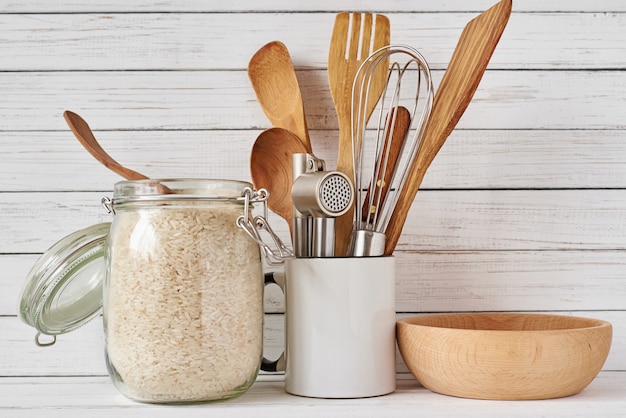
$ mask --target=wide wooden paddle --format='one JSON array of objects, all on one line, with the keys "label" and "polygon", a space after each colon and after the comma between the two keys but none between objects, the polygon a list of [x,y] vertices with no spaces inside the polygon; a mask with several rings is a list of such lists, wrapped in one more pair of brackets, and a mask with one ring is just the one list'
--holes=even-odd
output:
[{"label": "wide wooden paddle", "polygon": [[502,0],[469,22],[464,29],[453,53],[451,60],[435,95],[432,110],[419,152],[413,164],[408,178],[400,194],[398,202],[386,230],[386,241],[385,254],[389,255],[393,253],[412,204],[426,171],[445,141],[457,124],[472,99],[492,55],[508,21],[511,12],[512,0]]}]

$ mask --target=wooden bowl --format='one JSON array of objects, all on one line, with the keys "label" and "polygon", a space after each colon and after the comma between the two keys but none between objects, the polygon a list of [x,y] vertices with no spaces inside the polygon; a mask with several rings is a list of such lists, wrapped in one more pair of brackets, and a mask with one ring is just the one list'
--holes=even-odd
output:
[{"label": "wooden bowl", "polygon": [[573,395],[585,388],[599,373],[608,355],[612,339],[612,325],[605,321],[578,317],[537,314],[495,313],[473,314],[447,314],[420,316],[399,320],[397,324],[397,341],[404,361],[416,379],[426,388],[437,393],[466,398],[505,400],[549,399]]}]

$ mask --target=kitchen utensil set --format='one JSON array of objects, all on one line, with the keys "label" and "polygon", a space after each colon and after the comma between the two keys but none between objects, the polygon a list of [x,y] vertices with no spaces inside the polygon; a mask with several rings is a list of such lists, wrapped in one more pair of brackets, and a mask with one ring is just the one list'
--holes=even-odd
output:
[{"label": "kitchen utensil set", "polygon": [[325,162],[315,157],[312,152],[300,91],[294,69],[287,48],[281,42],[275,41],[263,46],[252,58],[248,66],[248,74],[258,99],[266,115],[275,127],[261,133],[254,144],[251,154],[250,166],[254,185],[257,189],[264,188],[271,192],[268,201],[269,208],[284,218],[289,224],[295,255],[299,257],[332,257],[335,253],[335,218],[344,214],[350,209],[354,200],[354,191],[351,179],[342,172],[325,170]]},{"label": "kitchen utensil set", "polygon": [[[289,52],[283,43],[276,41],[266,44],[253,55],[248,66],[248,75],[262,109],[274,127],[263,131],[251,150],[250,169],[255,188],[270,191],[266,206],[288,222],[295,254],[302,257],[361,256],[392,255],[407,217],[427,169],[468,106],[507,23],[511,12],[512,0],[500,0],[497,4],[470,21],[464,29],[434,98],[429,68],[421,54],[411,47],[390,45],[390,22],[381,14],[341,12],[336,17],[331,38],[328,60],[328,78],[330,91],[336,110],[339,129],[337,171],[326,171],[324,162],[313,155],[300,88]],[[64,118],[78,140],[101,163],[128,180],[148,179],[144,175],[121,165],[102,149],[88,125],[79,115],[66,110]],[[369,120],[376,108],[378,112],[371,125]]]},{"label": "kitchen utensil set", "polygon": [[297,79],[287,48],[277,40],[266,45],[253,56],[248,67],[248,73],[259,102],[274,128],[283,128],[283,133],[264,131],[258,138],[251,155],[251,170],[255,188],[267,188],[271,195],[269,207],[289,222],[296,257],[370,256],[392,255],[411,206],[427,169],[469,104],[510,16],[512,0],[501,1],[468,23],[464,29],[436,94],[434,93],[428,63],[418,51],[408,46],[390,45],[390,21],[381,14],[343,12],[336,16],[331,39],[328,60],[329,87],[337,115],[339,135],[336,171],[326,171],[324,162],[313,154]]}]

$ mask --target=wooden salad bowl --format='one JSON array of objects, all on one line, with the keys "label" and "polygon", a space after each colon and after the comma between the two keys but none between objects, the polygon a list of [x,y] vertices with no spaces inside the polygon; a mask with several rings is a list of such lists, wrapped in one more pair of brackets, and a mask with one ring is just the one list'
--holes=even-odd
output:
[{"label": "wooden salad bowl", "polygon": [[599,373],[608,355],[612,340],[612,325],[605,321],[580,317],[540,314],[494,313],[471,313],[467,314],[445,314],[418,316],[399,320],[397,324],[397,340],[402,357],[414,377],[426,388],[437,393],[466,398],[504,400],[522,400],[555,398],[573,395],[584,389]]}]

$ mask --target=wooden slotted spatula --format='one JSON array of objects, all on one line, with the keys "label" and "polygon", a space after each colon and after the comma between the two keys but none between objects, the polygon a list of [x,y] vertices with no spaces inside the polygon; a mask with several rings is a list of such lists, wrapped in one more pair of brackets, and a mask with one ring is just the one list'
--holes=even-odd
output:
[{"label": "wooden slotted spatula", "polygon": [[[339,129],[339,138],[337,170],[343,172],[353,181],[353,166],[351,125],[352,103],[352,90],[354,78],[361,63],[374,51],[390,43],[390,27],[389,20],[383,15],[378,14],[341,12],[336,16],[330,46],[328,62],[328,74],[330,90],[337,114]],[[344,215],[336,219],[336,242],[335,255],[341,256],[346,254],[352,228],[353,208]],[[365,113],[368,119],[373,111],[386,83],[388,69],[384,64],[373,79],[369,89],[369,97]]]},{"label": "wooden slotted spatula", "polygon": [[393,253],[409,211],[426,171],[445,141],[457,124],[472,99],[492,55],[508,21],[512,6],[512,0],[502,0],[469,22],[465,27],[454,51],[449,64],[435,95],[431,115],[424,134],[421,146],[410,171],[409,176],[399,196],[398,202],[386,231],[386,243],[385,254],[389,255]]}]

